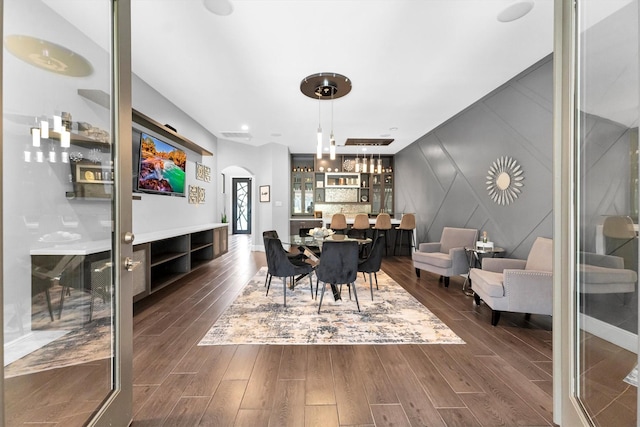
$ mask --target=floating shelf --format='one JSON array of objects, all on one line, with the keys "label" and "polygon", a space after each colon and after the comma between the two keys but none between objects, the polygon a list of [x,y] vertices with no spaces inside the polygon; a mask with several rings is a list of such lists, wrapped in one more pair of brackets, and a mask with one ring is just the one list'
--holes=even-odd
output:
[{"label": "floating shelf", "polygon": [[132,116],[133,122],[137,123],[159,134],[164,137],[168,138],[186,148],[197,153],[199,153],[204,156],[211,156],[214,154],[195,143],[191,141],[156,121],[141,113],[134,109],[132,109]]},{"label": "floating shelf", "polygon": [[[149,129],[165,137],[190,150],[205,156],[211,156],[214,154],[192,141],[184,137],[179,134],[140,112],[132,108],[132,121]],[[109,108],[110,104],[110,97],[108,93],[98,89],[78,89],[78,94],[83,97],[105,108]],[[81,139],[75,140],[73,134],[70,141],[75,142],[83,142],[95,144],[106,144],[87,138],[83,138],[77,134]]]}]

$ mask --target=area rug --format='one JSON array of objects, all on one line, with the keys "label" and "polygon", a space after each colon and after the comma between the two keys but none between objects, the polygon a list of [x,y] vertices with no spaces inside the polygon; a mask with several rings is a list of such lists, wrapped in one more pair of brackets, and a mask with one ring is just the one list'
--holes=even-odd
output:
[{"label": "area rug", "polygon": [[302,279],[293,290],[287,288],[287,307],[283,306],[283,286],[281,278],[273,278],[268,297],[265,285],[266,267],[263,267],[247,284],[238,297],[200,341],[199,345],[250,344],[284,344],[288,345],[329,344],[464,344],[462,340],[431,312],[382,271],[378,273],[379,290],[374,288],[374,298],[372,302],[368,281],[364,282],[360,273],[356,285],[361,311],[358,312],[355,300],[349,300],[347,286],[343,287],[343,304],[335,304],[329,285],[327,289],[320,314],[317,313],[320,294],[317,300],[311,298],[308,278]]}]

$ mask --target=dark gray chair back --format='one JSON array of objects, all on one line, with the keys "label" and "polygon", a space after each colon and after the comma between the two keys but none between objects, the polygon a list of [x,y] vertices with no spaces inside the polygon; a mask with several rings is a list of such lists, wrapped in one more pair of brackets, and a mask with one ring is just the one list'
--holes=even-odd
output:
[{"label": "dark gray chair back", "polygon": [[348,284],[355,281],[358,273],[358,242],[354,241],[323,241],[320,263],[315,271],[319,281],[332,284]]},{"label": "dark gray chair back", "polygon": [[384,237],[379,236],[375,241],[369,254],[368,257],[361,261],[358,267],[358,272],[368,273],[372,273],[380,271],[384,247],[383,241]]}]

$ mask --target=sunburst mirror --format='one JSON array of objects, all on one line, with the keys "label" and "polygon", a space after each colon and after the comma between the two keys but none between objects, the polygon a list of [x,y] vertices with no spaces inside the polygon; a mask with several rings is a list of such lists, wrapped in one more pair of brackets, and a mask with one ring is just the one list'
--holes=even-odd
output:
[{"label": "sunburst mirror", "polygon": [[514,158],[503,156],[493,162],[489,169],[486,183],[488,193],[491,199],[498,204],[503,205],[508,205],[517,199],[522,191],[524,176],[521,167]]}]

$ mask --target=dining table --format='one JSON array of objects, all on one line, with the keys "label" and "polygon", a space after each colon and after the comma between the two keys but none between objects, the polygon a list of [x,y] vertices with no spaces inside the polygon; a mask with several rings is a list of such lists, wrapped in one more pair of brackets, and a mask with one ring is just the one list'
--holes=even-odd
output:
[{"label": "dining table", "polygon": [[[297,247],[301,249],[307,258],[309,263],[315,268],[319,264],[321,255],[322,245],[325,241],[357,241],[360,247],[372,243],[372,238],[363,238],[365,239],[351,237],[342,234],[316,235],[309,234],[304,236],[296,235],[291,235],[289,241],[290,242],[282,242],[291,246],[292,247]],[[307,276],[306,274],[295,278],[294,283],[295,283]],[[332,288],[335,296],[336,290],[332,284]]]}]

